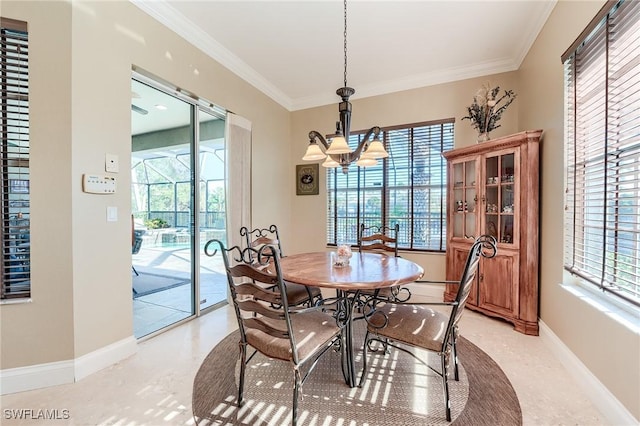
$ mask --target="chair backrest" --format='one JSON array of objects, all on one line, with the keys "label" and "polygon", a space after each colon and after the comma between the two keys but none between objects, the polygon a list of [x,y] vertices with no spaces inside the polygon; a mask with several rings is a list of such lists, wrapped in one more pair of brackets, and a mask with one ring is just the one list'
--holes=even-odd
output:
[{"label": "chair backrest", "polygon": [[134,255],[139,253],[143,240],[141,237],[135,237],[132,247],[132,254]]},{"label": "chair backrest", "polygon": [[393,227],[383,226],[365,226],[365,224],[361,224],[359,232],[358,245],[360,252],[367,251],[374,251],[387,254],[392,253],[396,257],[398,257],[398,244],[399,224],[396,223]]},{"label": "chair backrest", "polygon": [[210,240],[205,247],[205,253],[209,256],[213,256],[218,250],[212,252],[209,246],[213,244],[218,246],[223,258],[230,291],[243,344],[250,344],[256,348],[255,342],[250,341],[249,334],[255,335],[257,331],[265,333],[273,338],[288,340],[291,350],[289,355],[295,365],[299,362],[296,343],[290,319],[285,286],[282,279],[280,264],[280,256],[276,247],[271,245],[264,245],[257,249],[250,247],[241,248],[237,246],[226,249],[223,243],[218,240]]},{"label": "chair backrest", "polygon": [[443,345],[446,345],[451,336],[454,327],[456,327],[464,310],[465,305],[476,277],[480,260],[481,257],[490,258],[494,257],[497,253],[497,241],[493,236],[487,235],[482,235],[476,239],[470,250],[466,260],[465,266],[460,280],[458,289],[449,321]]},{"label": "chair backrest", "polygon": [[245,240],[245,247],[249,247],[258,250],[265,245],[275,246],[278,250],[279,257],[283,257],[283,254],[281,245],[277,226],[274,224],[267,228],[256,228],[250,231],[247,227],[243,226],[240,230],[240,234]]}]

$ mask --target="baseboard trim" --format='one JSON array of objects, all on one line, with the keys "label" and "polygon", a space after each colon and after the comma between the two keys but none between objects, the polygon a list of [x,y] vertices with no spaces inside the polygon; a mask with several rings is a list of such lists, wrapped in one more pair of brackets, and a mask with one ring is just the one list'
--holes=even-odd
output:
[{"label": "baseboard trim", "polygon": [[585,393],[592,403],[602,414],[605,417],[608,424],[623,425],[637,425],[638,421],[581,361],[543,321],[539,321],[539,325],[540,337],[563,365]]},{"label": "baseboard trim", "polygon": [[132,336],[109,345],[75,359],[8,369],[0,370],[0,395],[3,395],[71,383],[78,381],[96,372],[112,365],[136,353],[138,348],[136,339]]},{"label": "baseboard trim", "polygon": [[84,355],[75,359],[74,363],[75,369],[75,380],[78,381],[96,372],[115,364],[120,361],[133,355],[138,351],[137,342],[135,337],[132,336],[106,346],[90,353]]},{"label": "baseboard trim", "polygon": [[74,382],[74,364],[71,359],[66,361],[62,361],[16,368],[0,370],[0,395],[15,393]]}]

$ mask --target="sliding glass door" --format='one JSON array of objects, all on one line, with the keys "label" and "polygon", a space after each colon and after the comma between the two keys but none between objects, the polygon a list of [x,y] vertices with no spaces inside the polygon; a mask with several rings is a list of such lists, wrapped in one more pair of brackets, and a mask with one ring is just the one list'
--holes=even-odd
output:
[{"label": "sliding glass door", "polygon": [[226,243],[226,196],[225,161],[226,156],[224,132],[225,122],[209,112],[200,109],[199,120],[199,203],[200,208],[199,221],[199,227],[200,231],[198,251],[199,255],[199,309],[205,309],[226,301],[227,291],[226,276],[221,256],[209,257],[204,254],[204,246],[210,239],[218,239]]},{"label": "sliding glass door", "polygon": [[139,338],[155,333],[168,326],[197,315],[204,309],[226,301],[226,282],[219,283],[215,266],[201,258],[204,244],[211,238],[225,239],[225,165],[224,116],[197,104],[195,100],[172,93],[170,89],[142,77],[132,79],[132,150],[131,154],[132,180],[132,288],[134,311],[134,335]]}]

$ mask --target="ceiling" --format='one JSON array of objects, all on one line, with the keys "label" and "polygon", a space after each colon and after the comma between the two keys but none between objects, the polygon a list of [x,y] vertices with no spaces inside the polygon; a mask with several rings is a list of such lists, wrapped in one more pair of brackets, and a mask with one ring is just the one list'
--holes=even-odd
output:
[{"label": "ceiling", "polygon": [[[354,99],[509,71],[517,69],[556,4],[556,0],[399,1],[351,0],[347,6],[347,84],[357,90]],[[342,1],[331,0],[265,1],[251,1],[129,0],[133,3],[280,104],[291,111],[339,102],[335,90],[344,85],[344,6]]]}]

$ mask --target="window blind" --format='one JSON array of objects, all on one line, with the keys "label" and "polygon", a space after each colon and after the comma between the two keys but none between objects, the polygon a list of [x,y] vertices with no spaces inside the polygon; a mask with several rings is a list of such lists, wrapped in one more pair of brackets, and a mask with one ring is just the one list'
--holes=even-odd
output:
[{"label": "window blind", "polygon": [[[444,251],[446,238],[446,163],[441,153],[454,148],[453,119],[382,128],[381,137],[390,156],[374,166],[364,168],[352,167],[346,175],[339,169],[330,169],[327,174],[328,196],[327,209],[327,244],[342,242],[357,244],[359,224],[363,223],[367,226],[400,226],[398,246],[406,250]],[[350,135],[349,145],[355,149],[363,136],[364,132],[356,132]]]},{"label": "window blind", "polygon": [[570,54],[563,56],[565,67],[566,131],[567,150],[565,236],[565,268],[601,289],[616,295],[640,306],[640,18],[640,2],[620,1],[614,4],[607,3],[608,12],[597,16],[599,21]]},{"label": "window blind", "polygon": [[27,23],[1,17],[0,22],[0,50],[1,54],[0,73],[2,116],[1,132],[2,138],[0,160],[2,164],[0,194],[2,233],[1,245],[2,249],[0,299],[30,297],[30,185],[29,162],[29,115],[28,46]]}]

